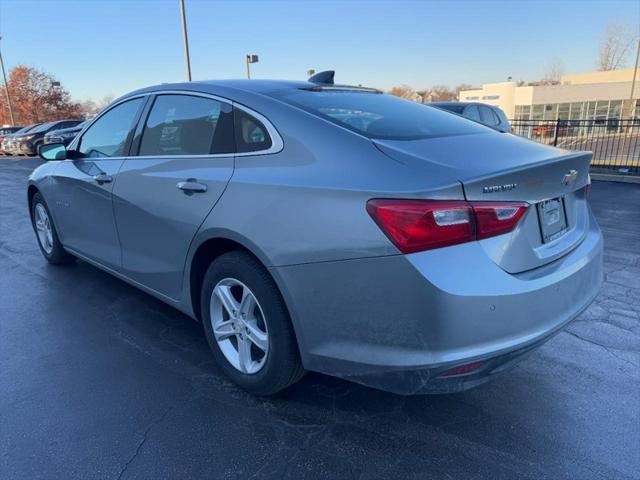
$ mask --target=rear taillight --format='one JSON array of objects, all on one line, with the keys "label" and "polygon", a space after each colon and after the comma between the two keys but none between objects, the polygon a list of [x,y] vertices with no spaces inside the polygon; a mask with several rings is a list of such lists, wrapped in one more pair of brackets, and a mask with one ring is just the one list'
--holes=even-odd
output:
[{"label": "rear taillight", "polygon": [[526,211],[528,204],[522,203],[492,202],[471,202],[476,218],[476,237],[478,240],[507,233],[513,230]]},{"label": "rear taillight", "polygon": [[479,202],[428,200],[385,199],[373,199],[367,202],[367,211],[386,235],[402,253],[410,253],[453,245],[507,233],[514,229],[528,207],[527,203],[499,202]]}]

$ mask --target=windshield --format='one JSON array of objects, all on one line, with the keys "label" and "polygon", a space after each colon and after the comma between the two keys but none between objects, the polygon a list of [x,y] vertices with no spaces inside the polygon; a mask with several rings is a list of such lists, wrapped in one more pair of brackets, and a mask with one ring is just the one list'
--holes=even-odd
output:
[{"label": "windshield", "polygon": [[47,122],[42,124],[30,131],[30,133],[37,133],[42,132],[47,130],[55,124],[57,122]]},{"label": "windshield", "polygon": [[39,124],[34,124],[26,126],[15,132],[13,133],[18,134],[25,133],[36,127]]},{"label": "windshield", "polygon": [[328,91],[289,90],[273,93],[277,98],[370,138],[396,140],[410,140],[442,136],[460,135],[487,132],[486,128],[476,123],[418,103],[385,94],[355,91]]}]

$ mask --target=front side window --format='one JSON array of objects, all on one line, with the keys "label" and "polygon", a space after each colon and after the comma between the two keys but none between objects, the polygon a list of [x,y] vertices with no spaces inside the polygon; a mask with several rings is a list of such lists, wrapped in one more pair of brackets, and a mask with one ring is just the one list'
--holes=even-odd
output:
[{"label": "front side window", "polygon": [[94,158],[99,157],[113,157],[124,156],[127,139],[133,127],[136,116],[143,102],[143,98],[136,98],[120,104],[108,111],[93,123],[84,134],[81,139],[78,151],[82,156]]},{"label": "front side window", "polygon": [[308,90],[301,89],[274,92],[273,95],[288,103],[370,138],[397,140],[410,140],[442,136],[459,135],[485,132],[484,128],[441,110],[386,94],[349,90],[336,91],[324,90]]},{"label": "front side window", "polygon": [[139,156],[194,155],[234,153],[233,124],[233,115],[231,105],[213,99],[195,96],[170,94],[157,96],[147,120],[143,132],[139,152]]}]

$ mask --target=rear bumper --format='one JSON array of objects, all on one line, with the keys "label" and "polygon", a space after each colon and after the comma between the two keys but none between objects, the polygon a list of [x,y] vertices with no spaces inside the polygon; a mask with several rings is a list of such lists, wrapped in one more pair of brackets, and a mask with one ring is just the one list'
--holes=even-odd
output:
[{"label": "rear bumper", "polygon": [[[272,268],[291,311],[305,367],[382,389],[404,394],[452,392],[470,388],[505,370],[524,354],[546,341],[582,312],[596,296],[602,281],[602,235],[590,212],[588,233],[580,245],[563,257],[542,267],[520,274],[508,274],[489,259],[479,243],[475,242],[414,254]],[[480,368],[468,374],[443,378],[438,376],[453,367],[479,361],[483,362]]]}]

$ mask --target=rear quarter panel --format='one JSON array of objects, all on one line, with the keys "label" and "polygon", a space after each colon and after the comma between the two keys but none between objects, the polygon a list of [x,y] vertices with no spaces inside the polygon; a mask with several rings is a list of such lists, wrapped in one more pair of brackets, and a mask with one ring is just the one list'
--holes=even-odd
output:
[{"label": "rear quarter panel", "polygon": [[235,162],[235,170],[226,191],[203,225],[201,231],[224,228],[250,240],[263,252],[265,264],[275,266],[395,254],[399,253],[366,213],[366,201],[375,197],[439,198],[464,198],[459,182],[444,179],[434,171],[416,174],[414,169],[383,154],[367,139],[289,106],[270,101],[271,105],[251,106],[272,121],[283,139],[284,147],[280,153],[267,155],[237,156]]}]

